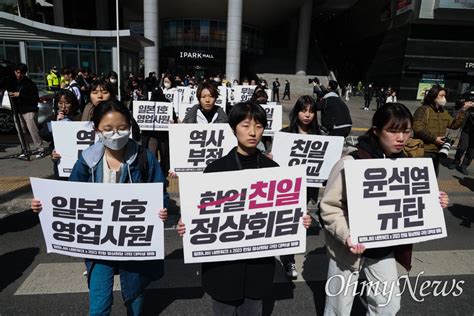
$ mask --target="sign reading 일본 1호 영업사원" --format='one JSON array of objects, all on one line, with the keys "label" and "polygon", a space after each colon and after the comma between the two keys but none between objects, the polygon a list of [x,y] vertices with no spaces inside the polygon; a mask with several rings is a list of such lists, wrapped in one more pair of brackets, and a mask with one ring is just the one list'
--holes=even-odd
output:
[{"label": "sign reading \uc77c\ubcf8 1\ud638 \uc601\uc5c5\uc0ac\uc6d0", "polygon": [[170,122],[172,119],[172,115],[173,107],[171,103],[167,102],[141,101],[133,101],[133,115],[135,119],[141,130],[150,131],[159,131],[168,130]]},{"label": "sign reading \uc77c\ubcf8 1\ud638 \uc601\uc5c5\uc0ac\uc6d0", "polygon": [[96,139],[96,134],[94,130],[93,123],[89,121],[78,122],[64,121],[50,121],[55,147],[55,151],[61,155],[61,159],[58,162],[59,177],[69,177],[76,161],[78,160],[83,151],[91,145],[95,143]]},{"label": "sign reading \uc77c\ubcf8 1\ud638 \uc601\uc5c5\uc0ac\uc6d0", "polygon": [[304,165],[306,169],[307,183],[307,187],[323,187],[328,178],[330,172],[335,163],[340,159],[342,152],[344,141],[344,137],[334,136],[326,136],[280,132],[276,132],[274,138],[272,148],[273,159],[281,166],[289,166]]},{"label": "sign reading \uc77c\ubcf8 1\ud638 \uc601\uc5c5\uc0ac\uc6d0", "polygon": [[306,212],[306,197],[305,172],[302,166],[253,169],[225,172],[198,174],[183,174],[180,178],[179,184],[180,195],[187,197],[181,201],[182,220],[187,230],[183,238],[184,257],[185,263],[213,262],[268,257],[306,252],[306,230],[301,221]]},{"label": "sign reading \uc77c\ubcf8 1\ud638 \uc601\uc5c5\uc0ac\uc6d0", "polygon": [[226,155],[233,148],[237,145],[237,140],[228,124],[224,123],[218,123],[214,124],[174,124],[170,125],[169,136],[177,146],[170,146],[170,160],[171,170],[178,173],[193,172],[202,172],[212,162]]},{"label": "sign reading \uc77c\ubcf8 1\ud638 \uc601\uc5c5\uc0ac\uc6d0", "polygon": [[344,172],[347,194],[347,202],[351,242],[356,243],[361,243],[367,248],[374,248],[416,243],[446,237],[447,235],[443,211],[440,205],[438,185],[431,158],[407,158],[394,160],[388,159],[374,159],[344,160]]},{"label": "sign reading \uc77c\ubcf8 1\ud638 \uc601\uc5c5\uc0ac\uc6d0", "polygon": [[159,210],[163,208],[163,190],[162,183],[130,184],[117,184],[91,183],[59,181],[35,178],[30,178],[34,197],[42,202],[42,210],[39,215],[48,253],[52,252],[75,257],[119,261],[164,259],[163,221],[158,217]]}]

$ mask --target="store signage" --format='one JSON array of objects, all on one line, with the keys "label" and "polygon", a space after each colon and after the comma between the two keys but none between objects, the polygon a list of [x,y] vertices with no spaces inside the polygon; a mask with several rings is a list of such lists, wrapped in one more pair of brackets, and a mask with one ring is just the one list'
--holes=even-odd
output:
[{"label": "store signage", "polygon": [[179,54],[180,54],[179,56],[180,58],[199,59],[214,59],[214,55],[212,53],[194,52],[184,51],[180,51]]},{"label": "store signage", "polygon": [[467,61],[465,64],[465,68],[468,69],[474,69],[474,61]]}]

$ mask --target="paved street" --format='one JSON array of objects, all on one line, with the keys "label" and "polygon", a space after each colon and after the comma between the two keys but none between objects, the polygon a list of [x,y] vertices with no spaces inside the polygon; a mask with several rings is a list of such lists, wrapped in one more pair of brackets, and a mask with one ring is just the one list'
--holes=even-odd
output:
[{"label": "paved street", "polygon": [[[0,159],[0,261],[2,269],[0,284],[0,315],[87,315],[88,297],[86,279],[83,275],[84,267],[82,260],[54,254],[47,254],[37,215],[28,210],[29,201],[32,197],[28,177],[52,177],[52,164],[49,158],[30,161],[23,161],[16,159]],[[400,315],[474,315],[474,237],[472,225],[474,221],[474,175],[468,176],[442,166],[440,170],[439,183],[440,189],[450,194],[450,206],[444,211],[448,233],[447,238],[415,245],[409,281],[412,288],[417,287],[412,296],[407,283],[403,294]],[[174,228],[178,217],[179,197],[176,180],[170,183],[171,199],[170,217],[166,224],[165,238],[166,254],[164,278],[153,284],[146,293],[145,311],[147,315],[207,315],[211,313],[209,297],[200,289],[200,265],[184,265],[181,241]],[[280,265],[275,275],[273,299],[265,302],[265,314],[282,315],[323,315],[327,261],[322,234],[317,227],[308,229],[307,252],[296,256],[299,277],[292,283],[284,275]],[[373,112],[361,110],[362,98],[354,98],[348,103],[354,123],[354,136],[360,135],[369,125]],[[0,158],[19,153],[15,135],[0,135]],[[429,294],[423,298],[419,293],[419,288],[424,281],[440,281],[445,288],[445,296]],[[115,283],[113,315],[126,315],[119,292],[119,282]],[[363,303],[356,298],[352,315],[366,314]],[[294,95],[291,102],[284,101],[284,124],[288,122],[288,112],[296,100]],[[404,102],[413,112],[418,105],[417,101]],[[456,284],[460,285],[461,291],[449,291]],[[474,174],[473,165],[467,170]],[[417,282],[417,274],[422,273]]]}]

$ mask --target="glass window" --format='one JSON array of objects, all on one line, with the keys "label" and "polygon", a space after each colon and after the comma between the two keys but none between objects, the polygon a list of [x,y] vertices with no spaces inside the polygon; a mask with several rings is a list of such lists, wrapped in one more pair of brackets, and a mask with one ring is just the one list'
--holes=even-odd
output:
[{"label": "glass window", "polygon": [[29,42],[26,44],[30,47],[41,47],[42,45],[42,43],[40,42]]},{"label": "glass window", "polygon": [[94,49],[94,45],[92,44],[80,44],[79,47],[81,49]]},{"label": "glass window", "polygon": [[72,48],[77,49],[78,45],[76,44],[62,44],[62,48]]},{"label": "glass window", "polygon": [[45,48],[44,51],[45,71],[48,72],[53,66],[57,66],[59,70],[60,68],[61,70],[60,54],[60,50],[58,49],[49,49]]},{"label": "glass window", "polygon": [[201,21],[200,22],[200,41],[201,43],[205,43],[207,44],[209,40],[209,21],[205,20]]},{"label": "glass window", "polygon": [[44,47],[51,47],[58,48],[60,47],[59,43],[45,42],[43,44]]},{"label": "glass window", "polygon": [[97,71],[99,74],[102,73],[106,74],[107,73],[112,70],[112,57],[110,52],[99,52],[98,55],[98,64]]},{"label": "glass window", "polygon": [[[19,45],[18,41],[5,41],[5,45],[16,46],[18,47]],[[42,45],[40,44],[42,43],[36,43],[41,45],[38,46]]]},{"label": "glass window", "polygon": [[27,50],[28,68],[30,73],[42,73],[43,71],[43,61],[42,50],[37,48],[28,48]]},{"label": "glass window", "polygon": [[183,34],[184,45],[191,45],[192,41],[193,34],[192,30],[191,21],[189,20],[184,20],[184,24],[183,29],[184,33]]},{"label": "glass window", "polygon": [[[15,64],[20,62],[20,54],[19,47],[6,46],[5,49],[5,59]],[[3,51],[3,47],[1,50]]]},{"label": "glass window", "polygon": [[73,50],[63,50],[62,53],[62,58],[63,66],[73,68],[77,68],[78,66],[78,55],[77,51]]},{"label": "glass window", "polygon": [[169,26],[169,38],[171,39],[175,39],[176,37],[176,21],[170,21]]},{"label": "glass window", "polygon": [[88,51],[80,51],[80,68],[84,69],[88,69],[90,71],[95,72],[95,59],[94,52]]}]

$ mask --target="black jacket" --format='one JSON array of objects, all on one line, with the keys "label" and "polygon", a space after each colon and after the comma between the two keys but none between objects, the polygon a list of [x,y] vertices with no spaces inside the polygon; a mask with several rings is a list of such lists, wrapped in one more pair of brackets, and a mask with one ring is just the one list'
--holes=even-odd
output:
[{"label": "black jacket", "polygon": [[13,84],[13,92],[20,92],[19,97],[17,98],[11,98],[12,102],[16,107],[18,113],[22,114],[32,112],[38,112],[38,106],[39,96],[37,87],[35,83],[28,77],[24,77],[21,82],[15,81]]},{"label": "black jacket", "polygon": [[[324,96],[322,100],[317,103],[317,110],[321,110],[321,126],[327,131],[329,135],[337,135],[347,137],[350,133],[352,122],[349,110],[347,106],[338,95],[334,92],[330,92]],[[335,133],[338,127],[348,125],[347,132],[342,135]]]},{"label": "black jacket", "polygon": [[[236,301],[245,298],[259,299],[271,295],[275,266],[275,262],[274,257],[263,258],[231,261],[215,262],[202,264],[202,285],[204,290],[213,298],[220,301]],[[208,165],[203,173],[230,171],[240,170],[236,160],[236,147],[225,156]],[[258,152],[258,160],[259,168],[278,167],[277,163]]]}]

